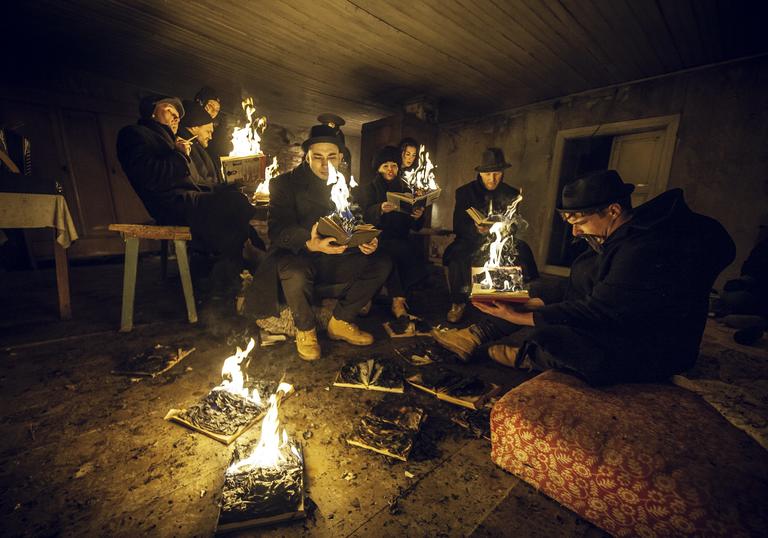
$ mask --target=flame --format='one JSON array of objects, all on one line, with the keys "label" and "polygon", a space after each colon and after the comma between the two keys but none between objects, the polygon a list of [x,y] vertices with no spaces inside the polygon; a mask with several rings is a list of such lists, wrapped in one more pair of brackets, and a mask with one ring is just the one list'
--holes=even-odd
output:
[{"label": "flame", "polygon": [[248,356],[255,346],[255,342],[252,337],[244,351],[238,346],[235,354],[225,359],[222,368],[222,378],[224,379],[221,384],[212,390],[224,390],[255,402],[261,406],[261,397],[255,388],[251,391],[244,387],[244,383],[245,379],[241,365],[242,361]]},{"label": "flame", "polygon": [[[505,247],[510,240],[514,241],[514,236],[512,230],[512,225],[517,218],[517,207],[523,199],[522,190],[518,195],[506,208],[500,222],[495,222],[488,231],[494,238],[489,247],[489,257],[483,267],[485,276],[481,285],[485,288],[495,288],[491,274],[491,269],[507,273],[508,278],[503,279],[502,291],[517,291],[523,289],[522,282],[522,273],[519,266],[515,266],[516,250],[504,257]],[[493,206],[491,200],[488,216],[493,212]]]},{"label": "flame", "polygon": [[329,163],[329,173],[327,181],[327,185],[332,185],[331,194],[331,199],[335,207],[334,213],[340,217],[343,221],[348,222],[354,219],[351,209],[350,192],[349,187],[356,187],[357,183],[351,175],[349,186],[348,185],[345,176],[334,167],[333,164]]},{"label": "flame", "polygon": [[260,133],[263,133],[267,125],[267,120],[265,116],[254,117],[256,110],[254,106],[252,97],[249,97],[242,101],[242,107],[245,112],[247,120],[245,127],[237,127],[233,130],[232,137],[233,150],[229,154],[230,157],[240,157],[262,154],[260,144],[261,138]]},{"label": "flame", "polygon": [[[293,388],[290,384],[281,382],[276,392],[269,397],[269,407],[263,420],[259,442],[249,456],[231,465],[226,472],[234,475],[241,468],[245,466],[268,467],[275,467],[285,460],[283,448],[290,443],[285,429],[279,430],[278,405],[280,392],[287,393]],[[293,445],[291,449],[298,458],[299,455]]]},{"label": "flame", "polygon": [[266,167],[265,172],[265,179],[258,186],[254,194],[261,195],[269,195],[269,188],[270,180],[278,175],[279,175],[279,168],[277,158],[274,156],[270,165]]},{"label": "flame", "polygon": [[425,146],[420,144],[418,160],[418,166],[411,170],[405,171],[403,177],[404,182],[409,186],[414,193],[423,193],[436,190],[438,186],[435,180],[435,175],[434,171],[436,167],[432,163],[429,156],[429,152],[425,151]]}]

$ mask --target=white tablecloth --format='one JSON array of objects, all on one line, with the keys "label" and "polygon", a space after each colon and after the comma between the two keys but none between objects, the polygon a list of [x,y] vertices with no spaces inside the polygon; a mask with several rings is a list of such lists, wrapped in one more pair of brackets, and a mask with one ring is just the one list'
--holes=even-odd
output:
[{"label": "white tablecloth", "polygon": [[68,248],[72,242],[78,239],[78,235],[65,199],[62,195],[15,193],[8,193],[0,192],[0,228],[39,228],[48,227],[57,229],[56,240],[64,248]]}]

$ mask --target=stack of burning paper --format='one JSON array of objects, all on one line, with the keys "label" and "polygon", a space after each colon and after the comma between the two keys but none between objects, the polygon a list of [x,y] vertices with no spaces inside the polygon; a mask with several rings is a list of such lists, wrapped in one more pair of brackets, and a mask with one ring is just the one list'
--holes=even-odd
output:
[{"label": "stack of burning paper", "polygon": [[304,503],[305,493],[303,452],[300,444],[289,439],[284,429],[279,434],[278,399],[273,393],[269,400],[268,410],[262,424],[261,435],[257,441],[237,446],[233,454],[230,466],[226,471],[222,493],[217,533],[232,531],[284,521],[305,518]]},{"label": "stack of burning paper", "polygon": [[[382,232],[372,225],[360,223],[352,213],[350,198],[350,192],[345,176],[329,163],[329,175],[327,184],[332,186],[331,191],[331,199],[335,207],[334,212],[330,215],[322,217],[318,220],[317,232],[322,236],[333,237],[336,243],[352,248],[370,242]],[[356,186],[354,178],[350,178],[350,183],[352,187]]]},{"label": "stack of burning paper", "polygon": [[245,351],[238,347],[236,353],[225,360],[222,370],[222,383],[210,391],[203,399],[186,409],[172,409],[166,414],[165,419],[185,426],[199,432],[225,444],[229,444],[265,415],[268,407],[267,395],[274,394],[279,400],[293,393],[292,385],[285,383],[271,383],[246,379],[242,363],[254,348],[256,342],[251,338]]},{"label": "stack of burning paper", "polygon": [[221,157],[223,177],[227,183],[237,182],[247,185],[255,185],[261,180],[265,178],[266,166],[266,159],[261,150],[260,144],[261,136],[267,125],[266,116],[255,116],[256,110],[252,98],[250,97],[242,101],[242,106],[247,118],[246,125],[242,127],[237,127],[233,130],[232,139],[233,148],[228,157]]},{"label": "stack of burning paper", "polygon": [[353,361],[346,364],[339,371],[333,384],[335,386],[387,392],[404,393],[404,383],[401,369],[383,358],[377,357],[361,361]]},{"label": "stack of burning paper", "polygon": [[521,267],[516,265],[517,251],[514,238],[514,231],[522,220],[517,214],[517,206],[523,200],[520,193],[506,209],[500,221],[492,223],[489,234],[493,239],[489,246],[489,258],[482,268],[478,267],[472,267],[472,288],[470,298],[474,301],[526,302],[529,298],[528,292],[523,288],[523,276]]},{"label": "stack of burning paper", "polygon": [[348,444],[377,452],[400,460],[405,461],[413,448],[415,438],[427,416],[421,408],[406,406],[394,406],[389,404],[381,403],[373,408],[369,413],[362,417],[361,421],[355,429],[353,436],[347,439]]}]

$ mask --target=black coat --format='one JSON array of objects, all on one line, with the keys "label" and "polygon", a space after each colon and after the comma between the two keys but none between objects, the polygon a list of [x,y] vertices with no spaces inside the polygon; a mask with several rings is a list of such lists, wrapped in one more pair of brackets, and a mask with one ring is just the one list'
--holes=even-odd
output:
[{"label": "black coat", "polygon": [[388,182],[378,174],[367,184],[360,187],[359,201],[364,213],[364,220],[382,230],[380,239],[384,240],[395,239],[407,239],[411,230],[418,231],[423,227],[425,216],[415,220],[409,215],[398,211],[394,211],[384,214],[381,210],[381,204],[387,200],[387,192],[410,192],[409,188],[399,177]]},{"label": "black coat", "polygon": [[305,244],[310,237],[312,228],[319,218],[331,214],[335,208],[330,198],[331,188],[311,171],[307,163],[303,163],[296,168],[275,178],[270,181],[270,202],[268,222],[268,232],[271,244],[266,258],[259,266],[252,285],[246,294],[246,314],[257,319],[279,315],[279,283],[277,271],[277,257],[281,252],[289,251],[295,254],[303,253],[309,256],[320,256],[324,255],[307,251]]},{"label": "black coat", "polygon": [[549,305],[534,312],[535,325],[565,325],[590,335],[599,342],[610,342],[611,359],[625,364],[635,380],[650,380],[663,378],[691,367],[695,363],[707,316],[709,293],[716,277],[735,258],[735,246],[725,229],[716,220],[692,212],[685,203],[681,189],[673,189],[636,208],[632,219],[609,236],[595,261],[596,270],[594,283],[586,296]]},{"label": "black coat", "polygon": [[190,203],[189,199],[202,190],[194,181],[193,170],[190,159],[176,148],[174,142],[175,138],[170,128],[149,119],[140,119],[137,124],[124,127],[120,130],[117,140],[117,153],[119,161],[131,184],[153,218],[160,224],[186,224],[186,209]]},{"label": "black coat", "polygon": [[[222,183],[221,172],[219,167],[215,165],[211,157],[206,150],[200,144],[197,138],[191,144],[190,158],[195,169],[196,174],[192,173],[195,183],[202,187],[204,185],[211,190],[217,184]],[[192,133],[188,131],[180,136],[187,138],[191,137]]]}]

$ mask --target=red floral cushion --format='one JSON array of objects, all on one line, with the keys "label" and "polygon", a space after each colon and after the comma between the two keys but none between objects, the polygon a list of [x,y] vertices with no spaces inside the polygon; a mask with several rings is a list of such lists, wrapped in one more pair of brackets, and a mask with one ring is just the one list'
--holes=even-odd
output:
[{"label": "red floral cushion", "polygon": [[604,388],[594,388],[567,374],[550,370],[515,388],[500,399],[491,414],[492,454],[493,461],[601,528],[616,536],[746,536],[763,534],[768,526],[768,454],[748,436],[731,425],[697,396],[683,389],[669,385],[627,384]]}]

